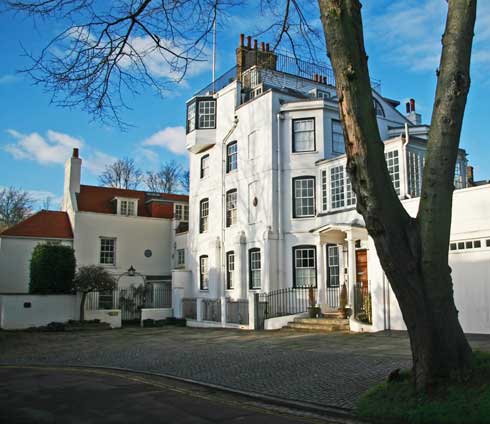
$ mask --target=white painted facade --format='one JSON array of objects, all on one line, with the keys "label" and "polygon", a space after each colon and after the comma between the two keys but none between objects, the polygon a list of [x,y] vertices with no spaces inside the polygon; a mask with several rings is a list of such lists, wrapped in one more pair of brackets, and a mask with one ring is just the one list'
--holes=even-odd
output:
[{"label": "white painted facade", "polygon": [[[325,312],[338,307],[338,287],[345,283],[348,289],[349,307],[353,310],[356,285],[360,279],[355,261],[361,262],[361,252],[367,257],[367,282],[372,300],[372,324],[365,324],[351,316],[351,330],[356,331],[376,331],[389,328],[402,329],[404,325],[397,303],[380,266],[373,244],[355,207],[355,197],[349,187],[345,166],[346,158],[337,148],[335,130],[339,115],[335,91],[332,86],[264,68],[253,66],[242,74],[255,73],[253,78],[232,81],[212,94],[201,93],[188,101],[187,134],[187,147],[190,153],[190,215],[188,241],[189,265],[192,275],[188,297],[218,299],[224,295],[233,299],[246,299],[254,292],[269,293],[282,288],[295,287],[295,275],[301,275],[295,267],[293,257],[296,248],[306,247],[314,252],[314,273],[318,291],[317,300]],[[409,212],[414,214],[421,186],[428,127],[420,124],[420,116],[413,110],[405,117],[396,108],[396,103],[373,91],[380,134],[385,146],[385,154],[396,192]],[[484,307],[490,300],[482,297],[490,283],[488,249],[484,247],[463,253],[451,253],[456,298],[465,332],[490,332]],[[485,198],[490,199],[490,186],[467,188],[466,169],[466,153],[460,149],[454,186],[463,189],[455,191],[451,240],[466,239],[474,231],[484,244],[490,239],[490,205]],[[307,216],[296,216],[294,194],[297,178],[311,177],[313,186],[313,212]],[[311,119],[314,124],[314,145],[306,151],[295,152],[293,136],[295,121]],[[227,212],[227,194],[236,189],[236,211],[228,210],[235,218],[228,222]],[[253,287],[257,273],[252,271],[255,255],[251,249],[257,249],[260,254],[260,286]],[[471,292],[465,291],[464,269],[477,262],[470,278],[475,281]],[[230,151],[236,156],[236,169],[230,169]],[[232,251],[234,267],[229,267],[227,256]],[[333,270],[336,274],[336,286],[330,288]],[[229,287],[230,273],[234,287]]]},{"label": "white painted facade", "polygon": [[15,237],[0,237],[0,294],[5,293],[29,293],[30,269],[30,261],[34,248],[41,243],[59,243],[65,245],[72,246],[72,241],[68,240],[45,238]]}]

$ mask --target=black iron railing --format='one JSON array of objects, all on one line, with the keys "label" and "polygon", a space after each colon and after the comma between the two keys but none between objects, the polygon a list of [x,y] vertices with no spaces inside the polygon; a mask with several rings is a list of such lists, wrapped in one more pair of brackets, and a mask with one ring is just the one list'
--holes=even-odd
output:
[{"label": "black iron railing", "polygon": [[341,290],[340,286],[336,286],[338,287],[327,287],[326,290],[326,301],[327,305],[331,308],[337,309],[340,305],[340,290]]},{"label": "black iron railing", "polygon": [[249,302],[245,299],[233,301],[227,298],[226,309],[226,322],[245,325],[249,325]]},{"label": "black iron railing", "polygon": [[[302,287],[300,288],[286,288],[273,291],[266,294],[262,294],[259,299],[260,302],[265,302],[265,311],[264,313],[265,319],[296,314],[306,312],[310,304],[310,287]],[[314,298],[317,299],[317,288],[313,289]]]},{"label": "black iron railing", "polygon": [[203,96],[215,93],[225,87],[232,82],[237,79],[237,68],[238,67],[234,66],[219,77],[213,82],[208,85],[196,93],[195,93],[193,97],[199,96]]},{"label": "black iron railing", "polygon": [[357,320],[367,323],[372,324],[372,303],[371,294],[369,291],[368,286],[361,283],[356,283],[354,291],[354,315]]},{"label": "black iron railing", "polygon": [[184,318],[196,320],[197,318],[197,302],[196,298],[184,298],[183,301],[182,305],[183,309],[183,314]]}]

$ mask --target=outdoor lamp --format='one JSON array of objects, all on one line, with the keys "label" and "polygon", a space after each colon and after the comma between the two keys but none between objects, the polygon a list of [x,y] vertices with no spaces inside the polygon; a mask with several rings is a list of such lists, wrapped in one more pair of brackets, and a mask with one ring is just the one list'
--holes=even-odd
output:
[{"label": "outdoor lamp", "polygon": [[127,272],[128,272],[128,275],[132,277],[133,276],[135,275],[136,271],[134,267],[132,266],[134,265],[131,265]]}]

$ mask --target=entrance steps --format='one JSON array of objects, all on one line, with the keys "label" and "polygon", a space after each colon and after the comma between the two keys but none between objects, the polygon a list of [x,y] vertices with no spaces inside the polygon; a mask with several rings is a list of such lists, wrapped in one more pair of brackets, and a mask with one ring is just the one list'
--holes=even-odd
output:
[{"label": "entrance steps", "polygon": [[326,314],[325,313],[323,318],[295,318],[293,322],[288,323],[284,329],[302,332],[348,332],[350,329],[349,324],[349,320],[340,318],[337,313],[330,313]]}]

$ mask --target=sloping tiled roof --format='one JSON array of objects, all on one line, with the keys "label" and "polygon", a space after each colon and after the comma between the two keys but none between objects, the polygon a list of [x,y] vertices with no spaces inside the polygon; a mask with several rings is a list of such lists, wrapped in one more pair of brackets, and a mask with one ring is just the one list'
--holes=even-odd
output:
[{"label": "sloping tiled roof", "polygon": [[26,237],[45,238],[68,239],[73,239],[73,234],[67,212],[41,210],[27,219],[0,233],[0,236],[11,236]]},{"label": "sloping tiled roof", "polygon": [[[143,191],[104,187],[81,185],[80,192],[77,196],[78,211],[115,214],[115,205],[113,201],[115,197],[122,197],[138,199],[138,216],[148,217],[169,218],[173,218],[173,202],[182,202],[187,203],[189,199],[188,195],[183,195],[167,193],[151,193]],[[152,200],[162,204],[162,206],[156,208],[151,206]],[[162,207],[167,202],[167,208]]]}]

